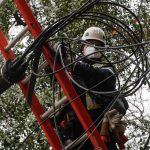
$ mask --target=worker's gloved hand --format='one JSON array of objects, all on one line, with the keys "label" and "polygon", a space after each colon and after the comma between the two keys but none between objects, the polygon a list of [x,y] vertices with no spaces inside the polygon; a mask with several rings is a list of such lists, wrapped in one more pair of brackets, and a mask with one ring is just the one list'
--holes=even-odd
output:
[{"label": "worker's gloved hand", "polygon": [[15,65],[18,60],[19,59],[14,59],[16,60],[10,60],[6,61],[6,62],[3,67],[1,71],[2,77],[6,82],[11,83],[11,84],[16,83],[25,77],[25,71],[27,68],[27,64],[23,63],[20,63],[18,67],[18,65],[15,66]]},{"label": "worker's gloved hand", "polygon": [[57,62],[61,64],[61,56],[62,54],[63,61],[65,65],[69,64],[70,62],[70,60],[67,53],[67,48],[63,42],[58,42],[56,43],[55,43],[53,47],[53,52],[54,50],[55,55],[57,58],[57,60],[56,58]]},{"label": "worker's gloved hand", "polygon": [[111,110],[106,113],[106,116],[109,122],[109,125],[110,131],[113,131],[120,122],[123,116],[121,116],[123,115],[119,113],[116,109],[113,109]]},{"label": "worker's gloved hand", "polygon": [[67,49],[64,44],[63,42],[58,42],[54,44],[53,49],[55,53],[56,53],[60,50],[63,56],[67,57],[66,50],[67,52]]}]

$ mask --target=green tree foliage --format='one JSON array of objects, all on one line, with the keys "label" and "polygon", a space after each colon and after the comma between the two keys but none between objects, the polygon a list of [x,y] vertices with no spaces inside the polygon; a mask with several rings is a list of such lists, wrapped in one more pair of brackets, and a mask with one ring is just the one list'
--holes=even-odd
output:
[{"label": "green tree foliage", "polygon": [[16,9],[15,8],[15,4],[14,6],[11,0],[7,0],[5,4],[5,7],[1,6],[0,7],[0,17],[1,15],[0,20],[0,28],[2,28],[3,32],[6,33],[7,33],[9,29],[13,22],[12,20],[13,16],[13,12],[14,13]]},{"label": "green tree foliage", "polygon": [[[46,140],[46,139],[38,126],[37,122],[28,105],[24,99],[21,92],[18,88],[18,86],[14,86],[0,96],[0,149],[17,149],[21,146],[21,149],[39,149],[37,150],[49,149],[49,145]],[[73,12],[86,2],[85,0],[32,0],[28,2],[32,9],[34,14],[38,21],[44,29],[49,25],[53,23],[58,19]],[[136,107],[134,110],[130,108],[129,114],[127,118],[129,126],[128,127],[130,131],[128,134],[131,140],[128,145],[128,150],[136,148],[140,150],[143,146],[147,135],[148,134],[149,122],[150,117],[145,115],[140,106],[138,110],[137,100],[140,105],[144,105],[142,101],[138,101],[136,96],[132,101],[131,107],[132,106]],[[81,18],[82,19],[75,20],[70,24],[68,25],[55,36],[63,36],[63,33],[67,33],[68,37],[76,37],[80,38],[85,29],[90,26],[93,25],[102,27],[106,33],[108,43],[113,46],[128,44],[118,33],[113,36],[115,26],[117,22],[111,22],[104,19],[105,23],[100,22]],[[103,13],[114,17],[118,19],[118,21],[122,21],[128,26],[133,29],[136,35],[139,36],[139,26],[136,19],[131,16],[127,11],[117,6],[113,6],[110,4],[106,5],[102,4],[101,5],[97,5],[90,9],[89,12],[93,11],[99,13]],[[116,0],[112,0],[112,2],[120,3],[129,8],[140,18],[144,31],[144,37],[142,40],[150,40],[150,30],[149,26],[150,22],[150,3],[146,1],[139,0],[139,3],[134,3],[130,0],[129,1],[125,0],[120,1]],[[15,20],[13,15],[16,11],[16,7],[11,0],[7,0],[4,6],[0,6],[0,27],[6,35],[11,36],[9,30],[13,25]],[[52,92],[50,88],[51,87],[49,77],[45,78],[38,78],[37,83],[35,89],[42,105],[45,110],[52,105]],[[126,81],[126,75],[124,71],[122,74],[122,78]],[[31,37],[29,37],[27,45],[31,44]],[[127,72],[131,73],[130,67],[128,67]],[[17,48],[14,48],[16,53],[19,55],[17,51]],[[114,57],[117,61],[117,55],[114,55]],[[119,29],[120,32],[123,32],[123,29]],[[111,25],[110,27],[106,25],[107,23]],[[128,33],[124,33],[125,37]],[[128,50],[128,54],[132,51]],[[121,67],[121,65],[116,67]],[[27,140],[23,140],[27,138]]]}]

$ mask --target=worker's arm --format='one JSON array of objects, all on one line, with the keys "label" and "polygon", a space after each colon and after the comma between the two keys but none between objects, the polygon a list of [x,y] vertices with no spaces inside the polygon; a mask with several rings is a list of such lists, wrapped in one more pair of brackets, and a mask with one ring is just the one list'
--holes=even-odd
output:
[{"label": "worker's arm", "polygon": [[74,67],[73,73],[75,73],[73,74],[81,77],[81,78],[85,77],[87,79],[91,78],[93,75],[94,73],[95,75],[95,71],[93,67],[87,63],[81,62],[77,62]]},{"label": "worker's arm", "polygon": [[100,68],[95,68],[91,65],[87,63],[81,62],[79,62],[75,64],[74,71],[73,70],[74,75],[76,75],[80,77],[83,81],[89,85],[94,86],[96,84],[100,83],[99,86],[101,86],[102,91],[111,91],[115,90],[116,82],[116,78],[114,73],[108,69]]},{"label": "worker's arm", "polygon": [[9,88],[9,87],[15,83],[16,83],[23,79],[25,75],[25,71],[27,67],[27,64],[23,63],[18,64],[20,65],[15,66],[14,64],[16,63],[17,59],[15,60],[9,60],[5,62],[5,63],[1,69],[0,74],[0,94],[1,94]]}]

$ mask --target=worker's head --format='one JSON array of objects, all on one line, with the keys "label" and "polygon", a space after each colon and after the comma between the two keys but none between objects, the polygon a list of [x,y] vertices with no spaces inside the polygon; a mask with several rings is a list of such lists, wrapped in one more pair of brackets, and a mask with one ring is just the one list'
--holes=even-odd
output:
[{"label": "worker's head", "polygon": [[[82,46],[81,51],[85,56],[88,55],[90,56],[87,57],[92,59],[95,58],[96,58],[96,59],[101,57],[101,55],[102,54],[98,53],[93,54],[91,53],[96,52],[96,48],[92,47],[95,46],[105,47],[106,44],[105,35],[104,31],[101,28],[97,27],[91,27],[87,29],[84,33],[82,37],[82,40],[88,41],[91,45],[87,44],[87,45],[85,44]],[[89,55],[90,54],[92,54],[93,55]]]}]

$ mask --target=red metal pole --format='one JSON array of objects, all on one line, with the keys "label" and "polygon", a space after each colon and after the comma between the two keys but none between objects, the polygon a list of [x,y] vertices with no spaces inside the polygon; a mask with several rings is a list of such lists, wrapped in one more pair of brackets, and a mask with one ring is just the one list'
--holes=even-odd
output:
[{"label": "red metal pole", "polygon": [[[58,137],[55,132],[49,120],[48,120],[41,124],[41,121],[42,123],[41,117],[40,117],[44,112],[36,96],[35,95],[34,93],[33,95],[32,102],[32,106],[31,108],[34,114],[35,115],[38,122],[38,123],[42,125],[41,126],[41,127],[45,134],[48,140],[48,141],[53,148],[55,150],[61,150],[62,148],[59,141]],[[0,30],[0,50],[6,60],[13,59],[15,58],[15,56],[14,54],[10,49],[7,53],[4,48],[8,45],[6,44],[8,44],[6,39],[3,33]],[[22,90],[22,91],[26,98],[27,98],[28,86],[28,85],[23,84],[20,82],[19,81],[19,85]]]},{"label": "red metal pole", "polygon": [[[27,4],[25,0],[14,0],[14,1],[21,13],[31,32],[35,39],[41,33],[42,31],[42,30],[36,19],[34,17],[31,10]],[[78,96],[71,83],[66,74],[64,70],[62,71],[55,74],[55,75],[59,83],[67,97],[68,100],[71,101]],[[78,98],[77,100],[72,103],[71,104],[71,105],[78,117],[84,129],[87,130],[88,128],[92,123],[92,121],[85,108],[80,99]],[[100,135],[97,129],[94,132],[95,127],[94,124],[87,133],[89,136],[90,134],[90,139],[92,143],[95,148],[101,147],[103,150],[107,150],[107,149],[106,145],[102,142]],[[50,56],[50,51],[44,47],[42,51],[51,68],[53,68],[53,59],[51,54]],[[56,69],[56,70],[61,68],[57,64]],[[93,132],[91,135],[92,130]]]}]

